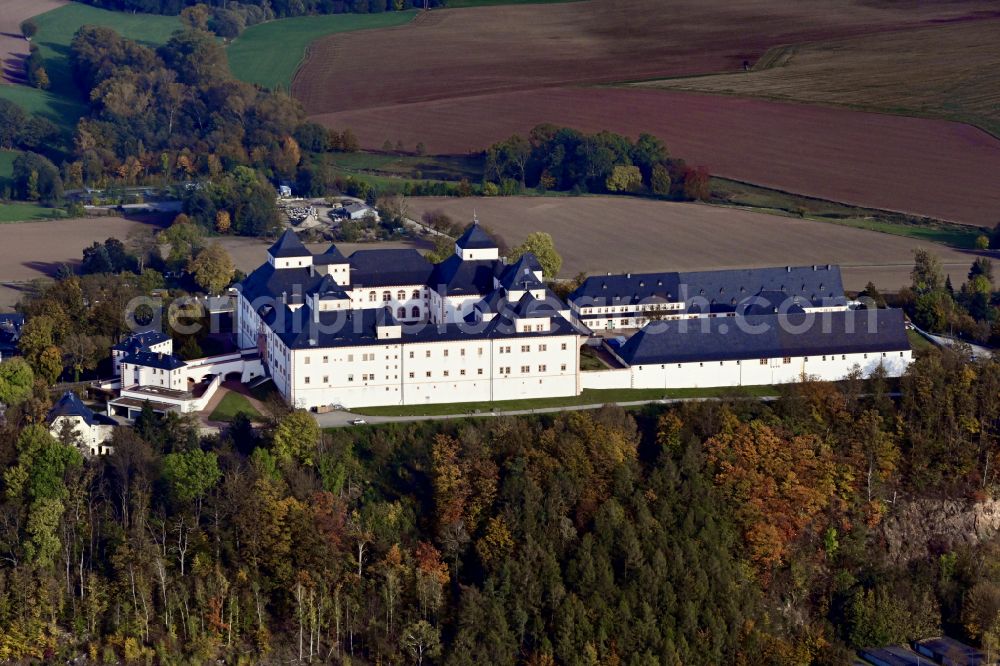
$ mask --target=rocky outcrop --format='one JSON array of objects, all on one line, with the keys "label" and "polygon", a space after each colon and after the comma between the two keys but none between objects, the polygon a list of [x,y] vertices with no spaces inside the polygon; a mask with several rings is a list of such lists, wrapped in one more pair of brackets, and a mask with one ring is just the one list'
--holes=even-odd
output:
[{"label": "rocky outcrop", "polygon": [[1000,531],[1000,500],[988,500],[980,502],[945,500],[919,499],[920,500],[899,501],[891,508],[889,514],[882,522],[880,535],[885,545],[887,558],[894,564],[904,564],[915,559],[937,556],[964,546],[970,546],[995,537]]}]

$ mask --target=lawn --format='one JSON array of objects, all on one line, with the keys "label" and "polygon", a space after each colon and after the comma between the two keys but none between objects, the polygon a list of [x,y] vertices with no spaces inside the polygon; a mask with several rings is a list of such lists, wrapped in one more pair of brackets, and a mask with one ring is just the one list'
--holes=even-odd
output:
[{"label": "lawn", "polygon": [[506,5],[539,4],[553,4],[578,1],[576,0],[447,0],[446,7],[451,9],[460,8],[485,7],[485,6]]},{"label": "lawn", "polygon": [[58,125],[67,135],[74,129],[76,122],[86,111],[85,105],[75,97],[71,97],[21,85],[0,85],[0,97],[4,98],[15,103],[30,114],[43,116]]},{"label": "lawn", "polygon": [[907,330],[907,336],[913,350],[916,351],[925,351],[936,348],[936,345],[915,330]]},{"label": "lawn", "polygon": [[394,12],[374,14],[343,14],[316,16],[304,16],[272,21],[250,27],[228,47],[227,51],[231,70],[237,78],[273,89],[279,87],[289,91],[294,76],[304,58],[308,45],[316,39],[329,34],[367,29],[391,27],[408,23],[417,15],[415,11]]},{"label": "lawn", "polygon": [[217,406],[209,416],[209,421],[231,422],[239,413],[243,413],[248,416],[251,420],[258,421],[262,418],[260,414],[247,399],[246,397],[238,393],[229,391],[222,399]]},{"label": "lawn", "polygon": [[[400,154],[365,152],[345,153],[330,153],[330,163],[336,170],[348,173],[367,174],[408,179],[441,180],[457,181],[464,178],[472,182],[480,182],[483,176],[483,158],[475,156],[424,156]],[[391,138],[386,139],[392,143]]]},{"label": "lawn", "polygon": [[38,46],[51,84],[47,91],[20,85],[0,85],[0,96],[16,103],[29,113],[43,116],[60,126],[68,137],[86,110],[84,101],[72,78],[69,50],[74,34],[82,25],[97,25],[110,27],[125,36],[151,46],[157,46],[167,41],[172,33],[182,27],[177,17],[158,16],[109,11],[74,2],[33,18],[39,30],[32,42]]},{"label": "lawn", "polygon": [[39,220],[54,219],[59,219],[65,217],[65,212],[60,209],[47,208],[35,203],[19,202],[11,202],[7,203],[0,203],[0,224]]},{"label": "lawn", "polygon": [[484,413],[498,411],[548,409],[575,406],[665,399],[731,397],[762,397],[778,395],[778,391],[773,386],[750,386],[741,388],[723,387],[719,388],[657,389],[609,389],[603,390],[585,389],[579,396],[486,402],[452,403],[421,405],[370,407],[354,409],[355,413],[368,416],[430,416]]},{"label": "lawn", "polygon": [[69,47],[75,33],[83,25],[109,26],[123,36],[132,39],[149,46],[157,46],[166,42],[174,32],[182,27],[177,17],[110,11],[75,2],[38,16],[34,20],[38,27],[38,32],[33,41],[38,46],[51,82],[50,92],[73,99],[80,99],[80,94],[73,82],[69,57]]}]

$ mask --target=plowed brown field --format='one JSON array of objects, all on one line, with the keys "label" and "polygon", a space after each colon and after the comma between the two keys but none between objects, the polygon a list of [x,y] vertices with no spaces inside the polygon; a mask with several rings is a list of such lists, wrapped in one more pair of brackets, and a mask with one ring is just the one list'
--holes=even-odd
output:
[{"label": "plowed brown field", "polygon": [[573,3],[504,6],[434,11],[419,17],[411,24],[399,28],[332,35],[314,43],[292,86],[293,94],[304,103],[309,114],[566,84],[608,82],[737,70],[745,60],[752,62],[772,46],[920,26],[940,21],[963,21],[997,13],[997,4],[983,0],[952,0],[945,2],[903,0],[600,0]]},{"label": "plowed brown field", "polygon": [[422,141],[432,153],[461,153],[476,151],[515,132],[524,133],[537,123],[550,122],[589,131],[605,129],[632,135],[647,131],[663,138],[671,152],[693,164],[704,165],[714,174],[796,193],[868,207],[899,211],[974,225],[993,226],[1000,218],[1000,141],[978,129],[957,123],[762,100],[632,88],[566,88],[500,94],[320,115],[315,118],[331,126],[353,128],[364,146],[377,149],[387,139],[410,145]]},{"label": "plowed brown field", "polygon": [[660,202],[624,197],[509,197],[501,198],[409,198],[411,216],[417,218],[425,211],[442,210],[457,221],[471,221],[473,214],[512,245],[520,243],[529,232],[540,230],[550,233],[564,261],[561,276],[572,277],[578,273],[630,272],[819,264],[841,264],[846,288],[860,291],[870,279],[882,290],[892,291],[910,283],[909,274],[913,264],[913,249],[924,248],[938,256],[956,284],[963,279],[976,255],[913,239],[825,223],[697,204]]}]

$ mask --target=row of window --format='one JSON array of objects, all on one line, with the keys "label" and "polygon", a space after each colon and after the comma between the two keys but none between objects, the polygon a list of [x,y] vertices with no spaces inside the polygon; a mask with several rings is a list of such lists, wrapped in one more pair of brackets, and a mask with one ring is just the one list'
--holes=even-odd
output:
[{"label": "row of window", "polygon": [[[376,381],[377,377],[375,373],[363,373],[361,376],[361,382],[371,382]],[[497,371],[502,375],[508,375],[512,374],[510,366],[506,367],[500,367]],[[520,373],[525,374],[532,372],[530,366],[525,365],[520,367]],[[547,372],[547,364],[541,364],[536,367],[538,367],[538,372]],[[311,385],[311,377],[307,376],[303,378],[304,385]],[[322,384],[329,384],[330,380],[328,375],[324,375],[322,378]],[[441,376],[445,378],[450,377],[450,370],[443,370]],[[459,369],[459,376],[463,377],[467,375],[467,369]],[[478,368],[475,375],[480,376],[484,375],[484,368]],[[412,371],[408,373],[408,379],[416,379],[416,373]],[[354,374],[347,374],[347,382],[354,382]],[[425,378],[432,378],[432,371],[425,371]],[[560,371],[565,372],[567,368],[567,364],[561,364]],[[398,375],[392,378],[397,379]]]},{"label": "row of window", "polygon": [[[829,360],[832,361],[836,360],[836,355],[824,355],[821,360],[825,361]],[[762,358],[758,361],[760,365],[769,365],[770,359],[766,358]],[[789,364],[793,361],[791,357],[784,357],[782,360],[782,364]],[[886,358],[888,353],[882,351],[881,357]],[[899,357],[904,357],[906,352],[899,352]],[[841,360],[847,360],[846,355],[841,355]],[[809,362],[809,357],[802,357],[805,362]],[[738,360],[734,361],[736,365],[741,365],[741,361]],[[704,367],[704,362],[700,362],[698,367]],[[868,359],[868,355],[866,352],[863,356],[864,359]],[[682,368],[683,364],[678,363],[676,367]],[[723,366],[725,362],[720,360],[719,365]],[[665,368],[665,365],[661,365],[661,369]]]},{"label": "row of window", "polygon": [[[392,299],[392,292],[388,290],[382,291],[382,302],[390,302]],[[406,290],[398,290],[396,293],[396,300],[401,301],[406,300]],[[418,289],[413,289],[411,299],[417,299],[421,298],[421,291]],[[369,302],[377,302],[377,292],[371,291],[369,294]]]}]

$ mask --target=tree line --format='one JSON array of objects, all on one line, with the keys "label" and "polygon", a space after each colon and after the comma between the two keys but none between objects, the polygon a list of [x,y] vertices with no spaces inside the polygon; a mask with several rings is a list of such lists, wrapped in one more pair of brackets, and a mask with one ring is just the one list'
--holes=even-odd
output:
[{"label": "tree line", "polygon": [[32,383],[0,366],[0,392],[10,404],[0,434],[0,487],[0,659],[68,660],[83,654],[96,661],[202,662],[210,660],[441,664],[751,664],[846,663],[852,648],[937,634],[945,625],[967,641],[995,645],[1000,638],[996,578],[1000,557],[996,544],[939,544],[931,556],[918,545],[910,564],[894,565],[884,557],[880,528],[901,504],[924,497],[992,496],[998,478],[989,463],[998,446],[1000,364],[948,351],[923,354],[896,388],[883,378],[789,385],[778,402],[728,401],[652,407],[636,413],[614,408],[554,415],[408,424],[321,433],[311,415],[273,403],[258,429],[240,415],[222,435],[203,437],[191,418],[144,409],[134,428],[116,429],[111,456],[81,459],[68,429],[54,437],[38,424],[50,402],[44,381]]},{"label": "tree line", "polygon": [[[98,7],[114,10],[183,16],[186,12],[190,15],[192,9],[199,13],[204,12],[220,25],[228,26],[228,22],[234,20],[230,15],[235,15],[245,26],[272,19],[298,16],[345,13],[377,13],[408,10],[415,7],[420,8],[444,6],[444,0],[373,0],[236,0],[225,3],[225,7],[217,7],[194,0],[76,0]],[[220,36],[236,36],[220,33]]]},{"label": "tree line", "polygon": [[988,343],[995,346],[1000,345],[1000,294],[997,290],[992,261],[986,256],[976,257],[963,281],[956,290],[950,274],[946,274],[938,258],[926,250],[916,250],[915,255],[915,264],[911,274],[911,286],[900,293],[901,303],[916,324],[929,332],[952,334],[974,343]]},{"label": "tree line", "polygon": [[528,188],[586,193],[604,193],[647,194],[659,197],[686,200],[707,200],[710,195],[709,174],[703,168],[687,166],[683,160],[672,159],[662,141],[653,135],[643,133],[634,141],[625,136],[606,131],[588,135],[575,129],[547,124],[541,124],[532,129],[527,139],[517,134],[486,149],[484,195],[516,194]]}]

